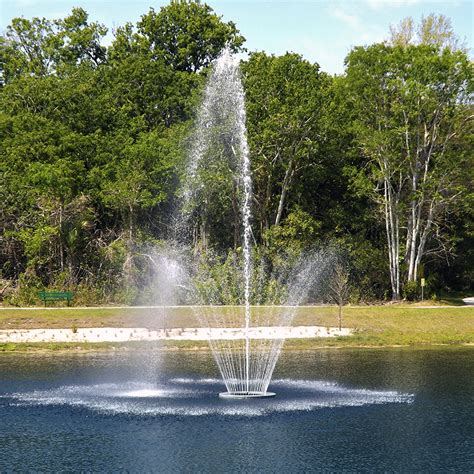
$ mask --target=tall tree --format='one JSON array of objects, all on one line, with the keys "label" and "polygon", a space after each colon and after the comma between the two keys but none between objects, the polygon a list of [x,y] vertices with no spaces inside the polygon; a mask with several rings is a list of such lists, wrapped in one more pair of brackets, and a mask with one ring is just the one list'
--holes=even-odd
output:
[{"label": "tall tree", "polygon": [[146,14],[142,16],[135,31],[132,25],[128,24],[117,30],[112,54],[115,56],[128,54],[139,51],[149,53],[151,60],[162,60],[176,70],[190,73],[199,71],[208,66],[219,54],[222,49],[228,44],[234,53],[242,49],[242,45],[245,40],[240,34],[233,22],[223,22],[221,18],[215,14],[210,6],[194,2],[174,2],[169,5],[161,8],[157,13],[153,8]]},{"label": "tall tree", "polygon": [[24,74],[42,76],[61,71],[64,67],[73,66],[79,63],[85,63],[96,66],[104,61],[106,57],[106,48],[100,44],[108,30],[102,25],[94,22],[89,24],[87,13],[81,8],[73,8],[71,14],[64,19],[52,20],[36,17],[31,20],[23,18],[13,18],[11,25],[7,26],[6,34],[0,38],[0,80],[3,85]]},{"label": "tall tree", "polygon": [[390,36],[389,43],[395,46],[422,45],[432,45],[442,49],[447,47],[453,50],[463,49],[463,45],[460,40],[455,34],[450,19],[442,14],[438,15],[432,13],[427,16],[422,16],[420,22],[417,26],[412,17],[405,17],[397,26],[390,25]]},{"label": "tall tree", "polygon": [[[355,129],[364,155],[373,166],[371,177],[375,183],[374,196],[378,199],[385,220],[391,283],[394,300],[400,297],[402,276],[409,281],[417,280],[419,267],[429,248],[430,238],[437,237],[439,242],[443,237],[442,225],[444,216],[461,194],[459,175],[473,158],[456,152],[456,142],[467,133],[472,116],[468,106],[472,85],[472,76],[469,61],[464,53],[425,45],[400,47],[375,45],[365,48],[355,48],[346,58],[348,99],[356,112]],[[401,263],[406,274],[401,276]]]},{"label": "tall tree", "polygon": [[322,141],[319,111],[324,101],[324,91],[329,83],[329,78],[319,71],[319,66],[302,59],[300,55],[288,53],[282,56],[269,56],[264,53],[253,53],[243,68],[247,107],[249,141],[252,152],[253,171],[255,183],[255,194],[262,230],[268,230],[271,225],[279,226],[288,208],[289,197],[303,171],[315,166],[321,159],[318,149]]}]

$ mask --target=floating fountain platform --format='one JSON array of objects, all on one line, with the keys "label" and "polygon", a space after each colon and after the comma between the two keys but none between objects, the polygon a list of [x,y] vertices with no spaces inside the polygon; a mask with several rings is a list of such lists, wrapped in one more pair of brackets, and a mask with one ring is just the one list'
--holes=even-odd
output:
[{"label": "floating fountain platform", "polygon": [[260,392],[244,391],[239,392],[223,392],[219,393],[219,397],[225,399],[246,399],[263,398],[274,397],[276,394],[273,392]]}]

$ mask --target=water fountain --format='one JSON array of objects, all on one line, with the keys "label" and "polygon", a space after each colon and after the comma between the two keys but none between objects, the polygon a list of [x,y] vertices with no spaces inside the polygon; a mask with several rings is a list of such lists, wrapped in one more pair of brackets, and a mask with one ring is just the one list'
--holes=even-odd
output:
[{"label": "water fountain", "polygon": [[[33,470],[94,470],[163,471],[215,471],[217,466],[226,466],[226,471],[267,471],[271,467],[290,472],[298,465],[303,470],[344,470],[346,459],[358,461],[363,471],[369,464],[379,470],[409,471],[415,459],[420,470],[439,470],[441,459],[461,459],[465,452],[458,433],[469,431],[469,397],[461,391],[471,380],[467,362],[441,356],[425,358],[416,351],[403,357],[406,371],[392,351],[383,351],[378,355],[337,351],[325,358],[310,353],[290,354],[279,379],[272,382],[280,397],[244,404],[240,400],[274,396],[267,390],[286,335],[283,329],[291,323],[297,307],[317,285],[331,261],[329,252],[312,252],[290,262],[275,273],[263,271],[252,250],[250,162],[245,132],[244,98],[237,61],[226,50],[216,62],[205,92],[184,190],[184,203],[176,230],[181,234],[171,247],[146,249],[141,256],[151,267],[150,286],[156,306],[149,315],[152,326],[183,302],[202,303],[194,309],[204,328],[209,328],[209,343],[227,389],[219,395],[227,401],[216,404],[215,395],[223,383],[213,376],[208,355],[192,351],[166,354],[165,360],[155,359],[156,350],[146,355],[123,351],[54,357],[34,353],[34,357],[4,354],[0,359],[0,410],[2,414],[2,442],[0,446],[0,471]],[[190,221],[199,199],[201,171],[212,168],[216,141],[227,158],[228,175],[239,185],[242,249],[235,252],[234,266],[240,276],[240,295],[237,306],[229,308],[198,290],[194,271],[198,263],[189,245]],[[452,393],[413,403],[415,395],[394,390],[392,386],[417,387],[419,374],[409,368],[422,365],[425,370],[421,390],[439,394],[438,385],[451,374]],[[276,282],[277,301],[266,300],[259,288],[269,281]],[[399,456],[409,441],[421,456]],[[358,388],[352,385],[376,380],[383,388]],[[423,430],[422,437],[417,426],[430,426],[435,413],[437,430]],[[455,430],[446,431],[454,412],[459,414]],[[439,438],[447,446],[445,455],[439,456]],[[381,380],[380,371],[389,368],[391,377]],[[464,473],[469,461],[454,466]],[[370,405],[392,405],[371,410]],[[409,409],[393,405],[414,404]],[[317,410],[333,410],[318,416]],[[452,465],[441,465],[446,470],[454,470]],[[259,417],[272,415],[262,422]]]},{"label": "water fountain", "polygon": [[[189,232],[191,217],[208,197],[202,192],[208,171],[220,166],[232,180],[240,205],[241,232],[242,248],[237,265],[241,267],[242,277],[240,307],[229,311],[226,307],[212,305],[212,301],[204,301],[211,306],[196,307],[196,315],[204,327],[221,328],[222,338],[209,335],[209,343],[227,389],[219,395],[223,398],[257,398],[275,396],[268,389],[271,377],[285,339],[284,328],[291,323],[297,306],[305,298],[315,279],[321,275],[327,260],[322,253],[314,254],[297,263],[286,283],[289,296],[285,306],[251,306],[252,294],[258,293],[252,287],[252,239],[251,216],[252,184],[248,143],[246,133],[246,111],[238,59],[234,57],[228,49],[224,49],[214,64],[205,89],[204,96],[198,115],[186,176],[184,181],[182,213],[179,226],[182,232]],[[236,324],[237,311],[239,334],[226,337],[226,332]]]}]

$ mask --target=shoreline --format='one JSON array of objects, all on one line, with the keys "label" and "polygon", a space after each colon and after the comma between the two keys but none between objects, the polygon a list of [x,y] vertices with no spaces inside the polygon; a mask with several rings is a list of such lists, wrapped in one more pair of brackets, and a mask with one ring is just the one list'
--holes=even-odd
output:
[{"label": "shoreline", "polygon": [[[150,342],[144,342],[139,347],[123,343],[115,345],[108,343],[32,343],[28,344],[22,343],[9,343],[12,347],[4,347],[8,345],[0,343],[0,359],[2,355],[22,354],[49,355],[58,356],[70,354],[81,355],[96,353],[110,354],[124,352],[145,352],[154,351],[167,353],[174,352],[207,352],[213,354],[208,342],[202,341],[202,344],[186,345],[175,344],[171,345],[165,344],[158,347],[145,347]],[[351,341],[341,344],[341,340],[335,345],[316,345],[314,340],[301,339],[302,346],[292,344],[290,340],[285,342],[281,352],[299,352],[329,350],[382,350],[386,349],[415,350],[431,350],[444,349],[448,350],[469,349],[474,349],[474,343],[440,343],[418,344],[378,344],[368,345],[358,344]]]}]

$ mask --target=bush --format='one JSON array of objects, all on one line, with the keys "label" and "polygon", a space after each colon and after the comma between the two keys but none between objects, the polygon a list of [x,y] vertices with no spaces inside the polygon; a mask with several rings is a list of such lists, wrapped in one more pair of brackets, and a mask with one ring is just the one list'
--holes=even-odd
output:
[{"label": "bush", "polygon": [[404,286],[403,291],[403,295],[406,300],[410,301],[414,301],[419,299],[420,298],[419,293],[420,295],[420,291],[418,287],[418,283],[415,281],[407,281]]},{"label": "bush", "polygon": [[27,306],[36,305],[39,301],[38,292],[43,290],[44,287],[39,277],[34,274],[25,272],[19,276],[16,288],[5,298],[5,302],[13,306]]}]

